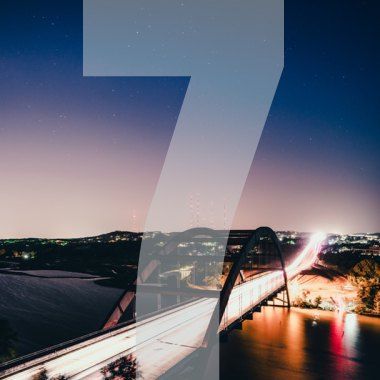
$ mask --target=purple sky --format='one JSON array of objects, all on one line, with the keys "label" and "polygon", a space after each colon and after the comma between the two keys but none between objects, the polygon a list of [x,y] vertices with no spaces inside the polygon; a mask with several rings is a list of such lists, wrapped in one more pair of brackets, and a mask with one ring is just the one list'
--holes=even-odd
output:
[{"label": "purple sky", "polygon": [[[142,229],[145,216],[153,194],[188,83],[188,78],[82,78],[82,17],[80,1],[17,1],[6,0],[1,2],[0,65],[0,171],[2,180],[0,190],[0,238],[33,236],[46,237],[72,237],[98,234],[114,230]],[[314,2],[302,4],[290,0],[286,6],[285,69],[247,181],[234,224],[235,228],[254,228],[260,225],[268,225],[276,229],[315,230],[345,232],[380,231],[379,188],[380,139],[377,100],[379,52],[373,42],[379,37],[373,10],[366,4],[348,5],[342,10],[337,0],[323,7]]]}]

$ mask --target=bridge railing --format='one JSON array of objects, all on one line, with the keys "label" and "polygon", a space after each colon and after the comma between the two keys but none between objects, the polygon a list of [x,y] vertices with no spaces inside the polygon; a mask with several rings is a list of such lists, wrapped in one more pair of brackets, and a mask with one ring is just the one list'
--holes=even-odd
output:
[{"label": "bridge railing", "polygon": [[220,324],[219,331],[225,330],[234,322],[258,305],[264,300],[279,289],[283,288],[285,284],[283,274],[280,270],[279,271],[271,272],[260,275],[251,280],[234,287],[232,291]]}]

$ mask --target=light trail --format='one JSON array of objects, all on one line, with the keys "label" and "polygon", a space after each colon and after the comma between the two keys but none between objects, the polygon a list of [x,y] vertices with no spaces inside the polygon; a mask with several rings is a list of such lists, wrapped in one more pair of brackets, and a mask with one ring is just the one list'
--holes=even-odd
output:
[{"label": "light trail", "polygon": [[286,270],[288,277],[292,277],[303,270],[311,266],[315,261],[319,252],[321,243],[326,239],[326,234],[319,232],[312,235],[308,244],[303,250],[290,265],[286,266]]},{"label": "light trail", "polygon": [[[50,377],[62,375],[68,376],[73,379],[102,379],[101,368],[123,356],[137,352],[139,360],[138,364],[144,378],[149,379],[157,378],[163,374],[201,346],[206,331],[218,299],[201,298],[197,300],[137,323],[126,327],[122,327],[102,337],[92,338],[85,344],[75,344],[68,349],[59,350],[41,357],[32,362],[21,364],[0,374],[0,379],[23,380],[30,379],[42,369],[46,369]],[[223,330],[284,285],[283,271],[277,270],[259,274],[251,280],[234,287],[220,325],[219,330]],[[293,262],[286,267],[287,276],[291,279],[303,270],[311,266],[316,260],[321,243],[325,239],[325,235],[319,233],[311,236],[310,241]],[[136,327],[139,327],[138,341],[136,341]]]}]

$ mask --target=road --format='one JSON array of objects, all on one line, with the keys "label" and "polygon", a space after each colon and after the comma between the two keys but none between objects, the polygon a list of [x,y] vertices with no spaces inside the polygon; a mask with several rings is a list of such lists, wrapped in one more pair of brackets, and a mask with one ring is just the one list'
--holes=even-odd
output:
[{"label": "road", "polygon": [[[108,364],[132,352],[138,359],[138,366],[144,379],[155,379],[167,371],[201,346],[206,331],[217,302],[216,298],[201,298],[131,325],[121,328],[81,343],[75,344],[64,350],[59,350],[13,368],[0,375],[0,377],[15,380],[23,380],[30,379],[42,369],[46,369],[51,377],[62,375],[68,376],[72,379],[103,379],[100,370]],[[222,319],[220,330],[228,326],[275,291],[284,285],[283,271],[272,271],[259,274],[250,281],[234,287],[228,304]],[[315,261],[323,235],[319,234],[312,236],[308,244],[290,265],[286,269],[289,278],[293,277],[302,270],[307,268]]]}]

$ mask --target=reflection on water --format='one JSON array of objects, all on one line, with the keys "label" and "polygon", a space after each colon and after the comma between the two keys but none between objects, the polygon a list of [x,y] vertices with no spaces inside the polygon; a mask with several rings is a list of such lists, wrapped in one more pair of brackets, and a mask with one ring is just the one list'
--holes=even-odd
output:
[{"label": "reflection on water", "polygon": [[283,308],[263,308],[262,313],[254,313],[254,321],[244,321],[243,331],[232,331],[227,344],[221,344],[221,379],[305,379],[375,379],[376,361],[379,361],[378,352],[380,345],[380,319],[360,316],[344,313],[294,309],[289,311]]}]

